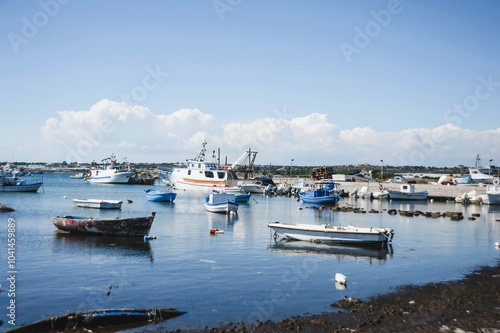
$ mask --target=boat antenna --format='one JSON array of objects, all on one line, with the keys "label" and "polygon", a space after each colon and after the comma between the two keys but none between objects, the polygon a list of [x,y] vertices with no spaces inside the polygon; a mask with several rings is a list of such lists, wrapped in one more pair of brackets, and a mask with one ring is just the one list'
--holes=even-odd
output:
[{"label": "boat antenna", "polygon": [[204,142],[202,144],[202,148],[200,152],[198,153],[194,159],[196,161],[203,162],[205,158],[205,153],[206,149],[205,147],[207,143],[205,139]]}]

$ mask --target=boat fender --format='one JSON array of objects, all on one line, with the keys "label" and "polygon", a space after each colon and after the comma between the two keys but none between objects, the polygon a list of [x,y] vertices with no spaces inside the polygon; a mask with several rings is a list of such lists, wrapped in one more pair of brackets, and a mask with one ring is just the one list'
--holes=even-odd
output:
[{"label": "boat fender", "polygon": [[491,182],[495,185],[498,185],[500,182],[500,180],[497,178],[496,178]]}]

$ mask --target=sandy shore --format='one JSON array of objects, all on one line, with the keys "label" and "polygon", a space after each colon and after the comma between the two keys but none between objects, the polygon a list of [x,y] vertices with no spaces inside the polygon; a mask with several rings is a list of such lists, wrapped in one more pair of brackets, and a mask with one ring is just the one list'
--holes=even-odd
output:
[{"label": "sandy shore", "polygon": [[[313,332],[440,332],[467,332],[500,333],[500,262],[496,266],[491,267],[487,266],[476,270],[466,276],[462,280],[419,286],[409,286],[403,287],[392,293],[375,297],[366,301],[360,301],[351,299],[341,300],[332,305],[332,312],[316,315],[298,316],[275,322],[270,321],[253,323],[229,323],[221,327],[211,328],[207,327],[193,330],[177,330],[168,332]],[[145,329],[143,332],[158,332]]]}]

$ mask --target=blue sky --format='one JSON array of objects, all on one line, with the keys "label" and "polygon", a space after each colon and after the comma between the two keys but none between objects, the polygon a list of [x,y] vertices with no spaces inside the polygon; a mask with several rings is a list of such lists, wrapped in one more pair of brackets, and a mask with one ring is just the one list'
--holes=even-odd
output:
[{"label": "blue sky", "polygon": [[360,163],[403,165],[454,166],[459,164],[473,165],[477,154],[500,165],[500,123],[497,119],[500,105],[500,46],[498,42],[500,6],[496,1],[315,1],[279,0],[147,1],[8,0],[0,2],[0,115],[4,126],[0,134],[0,161],[91,162],[114,154],[134,162],[178,162],[194,156],[206,138],[209,151],[219,148],[231,163],[249,148],[259,151],[257,164],[289,164],[292,157],[296,165],[328,165]]}]

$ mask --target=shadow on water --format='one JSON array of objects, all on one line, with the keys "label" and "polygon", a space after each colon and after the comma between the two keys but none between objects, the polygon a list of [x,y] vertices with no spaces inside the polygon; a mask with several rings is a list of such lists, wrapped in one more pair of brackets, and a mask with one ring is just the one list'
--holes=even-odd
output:
[{"label": "shadow on water", "polygon": [[301,241],[296,241],[283,239],[278,241],[273,241],[267,248],[272,252],[278,252],[305,255],[323,254],[336,256],[339,260],[345,257],[350,257],[368,259],[386,260],[391,258],[394,252],[391,244],[380,246],[358,246],[338,245]]},{"label": "shadow on water", "polygon": [[87,253],[92,255],[99,254],[103,254],[120,257],[124,255],[146,257],[150,261],[154,261],[153,252],[149,241],[145,241],[142,237],[126,237],[98,235],[93,235],[77,234],[62,232],[55,232],[53,239],[53,251],[56,253],[75,253],[82,254]]}]

